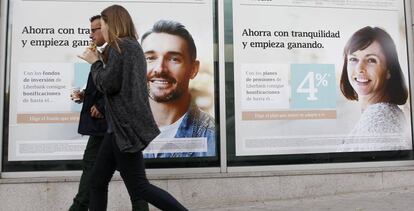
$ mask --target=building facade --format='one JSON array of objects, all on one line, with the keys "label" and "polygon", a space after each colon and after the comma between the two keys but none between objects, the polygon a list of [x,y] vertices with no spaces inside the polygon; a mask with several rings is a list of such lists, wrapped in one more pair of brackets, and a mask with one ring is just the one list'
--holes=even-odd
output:
[{"label": "building facade", "polygon": [[[215,207],[228,204],[319,196],[394,188],[414,185],[411,75],[413,60],[413,30],[412,1],[405,0],[363,1],[256,1],[251,0],[233,1],[194,0],[190,1],[146,1],[137,0],[120,3],[132,14],[140,36],[149,30],[156,21],[165,20],[182,23],[193,37],[200,65],[197,75],[190,80],[189,88],[194,105],[216,122],[209,134],[156,138],[145,151],[148,176],[151,182],[167,190],[190,208]],[[77,134],[80,106],[68,98],[73,87],[84,87],[90,67],[75,56],[89,45],[89,18],[116,1],[39,1],[1,0],[0,59],[0,80],[2,132],[0,182],[0,210],[64,210],[69,207],[77,190],[81,166],[81,159],[88,137]],[[366,107],[364,95],[383,89],[377,85],[406,84],[408,95],[404,102],[376,101],[377,107]],[[118,174],[110,184],[108,210],[130,210],[129,197]],[[347,80],[358,101],[343,92]],[[375,42],[362,43],[364,35]],[[353,73],[352,65],[363,70]],[[397,74],[403,80],[391,81]],[[398,119],[390,112],[388,107],[392,107]],[[367,73],[369,68],[376,70],[371,75]],[[372,47],[376,41],[380,47]],[[386,66],[393,62],[399,65]]]}]

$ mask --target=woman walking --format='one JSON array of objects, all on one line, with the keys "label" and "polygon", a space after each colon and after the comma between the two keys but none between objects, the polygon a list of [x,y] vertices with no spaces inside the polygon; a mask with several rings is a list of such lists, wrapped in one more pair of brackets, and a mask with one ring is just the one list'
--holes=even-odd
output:
[{"label": "woman walking", "polygon": [[106,102],[106,116],[108,123],[108,129],[97,157],[91,178],[91,191],[89,209],[93,211],[99,211],[106,210],[108,186],[115,170],[119,170],[132,200],[141,198],[162,210],[188,210],[175,199],[175,198],[165,191],[149,183],[146,176],[142,150],[160,133],[155,122],[149,105],[148,98],[146,75],[146,61],[141,47],[137,41],[138,37],[131,17],[126,9],[118,5],[113,5],[101,11],[101,29],[105,40],[108,44],[108,50],[109,56],[106,64],[99,60],[98,52],[88,49],[79,57],[92,64],[91,71],[94,82],[98,90],[104,93]]}]

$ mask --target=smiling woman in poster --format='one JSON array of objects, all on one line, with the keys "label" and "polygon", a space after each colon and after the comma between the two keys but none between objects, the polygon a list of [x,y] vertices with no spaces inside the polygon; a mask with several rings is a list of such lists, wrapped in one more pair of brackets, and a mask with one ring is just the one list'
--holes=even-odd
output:
[{"label": "smiling woman in poster", "polygon": [[347,43],[344,49],[344,60],[340,84],[341,91],[346,98],[350,100],[355,100],[360,103],[362,115],[350,134],[351,138],[344,141],[344,148],[340,151],[347,150],[356,151],[379,150],[384,150],[391,149],[384,142],[401,141],[407,130],[407,122],[402,111],[398,105],[402,105],[406,103],[408,95],[408,91],[399,62],[395,44],[390,36],[387,32],[380,28],[367,26],[354,33]]}]

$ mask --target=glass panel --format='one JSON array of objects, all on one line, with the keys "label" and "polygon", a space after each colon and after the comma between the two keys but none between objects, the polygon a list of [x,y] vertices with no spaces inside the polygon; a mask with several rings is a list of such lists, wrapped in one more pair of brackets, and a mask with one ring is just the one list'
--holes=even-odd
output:
[{"label": "glass panel", "polygon": [[[75,87],[82,89],[86,86],[90,65],[77,57],[90,43],[90,27],[89,18],[110,4],[120,4],[128,10],[132,17],[141,38],[144,33],[150,30],[157,21],[166,20],[157,23],[167,25],[182,24],[192,37],[187,40],[183,37],[169,33],[151,33],[141,43],[147,58],[147,73],[152,109],[162,134],[153,141],[144,153],[147,158],[147,168],[155,167],[159,168],[219,166],[218,142],[218,123],[215,119],[218,115],[218,80],[216,55],[217,35],[217,2],[208,0],[174,1],[169,0],[152,2],[138,0],[119,3],[115,1],[97,1],[92,4],[88,1],[51,1],[45,2],[16,0],[9,3],[9,31],[12,37],[8,51],[9,61],[8,79],[11,84],[7,91],[5,123],[3,171],[80,170],[80,163],[88,138],[78,133],[79,116],[83,105],[71,101],[69,96]],[[192,39],[197,53],[189,53]],[[153,70],[161,65],[165,69],[162,74]],[[169,95],[162,95],[164,90],[169,91]],[[170,48],[175,48],[183,53],[177,52]],[[95,27],[93,31],[100,30]]]},{"label": "glass panel", "polygon": [[[267,1],[242,1],[227,1],[225,7],[226,49],[232,49],[226,52],[226,97],[228,125],[227,133],[229,165],[255,165],[393,160],[412,159],[411,109],[407,94],[409,82],[409,73],[404,1],[283,1],[279,0]],[[341,86],[348,90],[341,92]],[[343,54],[345,48],[345,59]]]}]

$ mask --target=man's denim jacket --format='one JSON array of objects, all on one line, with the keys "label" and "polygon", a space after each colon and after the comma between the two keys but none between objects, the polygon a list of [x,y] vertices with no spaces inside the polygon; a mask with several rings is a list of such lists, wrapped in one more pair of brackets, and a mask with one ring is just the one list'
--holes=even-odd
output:
[{"label": "man's denim jacket", "polygon": [[160,153],[156,154],[152,153],[145,153],[143,158],[165,158],[188,157],[199,157],[214,156],[216,155],[215,130],[215,119],[205,112],[199,109],[196,105],[192,103],[189,109],[185,115],[176,133],[175,138],[196,137],[207,137],[207,152],[189,152],[167,153]]}]

